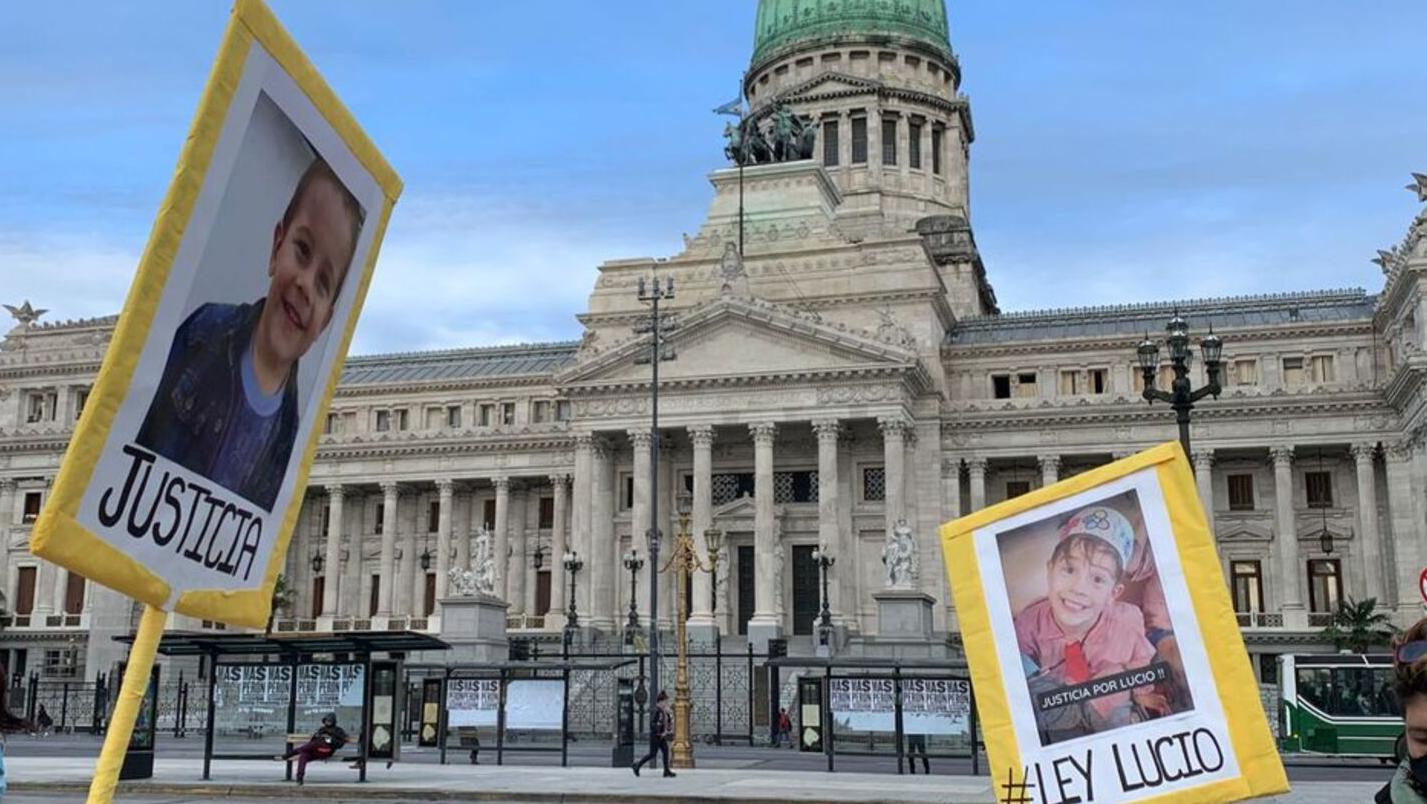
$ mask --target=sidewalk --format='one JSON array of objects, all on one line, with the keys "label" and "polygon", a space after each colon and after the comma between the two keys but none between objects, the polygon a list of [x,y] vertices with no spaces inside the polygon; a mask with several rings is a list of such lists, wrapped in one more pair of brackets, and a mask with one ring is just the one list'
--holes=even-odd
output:
[{"label": "sidewalk", "polygon": [[[365,785],[343,764],[317,763],[309,767],[305,787],[283,782],[280,762],[215,762],[212,781],[201,782],[201,760],[156,759],[154,779],[120,784],[121,795],[170,795],[222,799],[344,799],[366,801],[413,800],[451,802],[531,801],[590,802],[671,802],[858,802],[936,802],[940,804],[994,804],[995,798],[988,777],[950,776],[908,776],[780,770],[772,771],[701,769],[681,771],[675,779],[660,778],[656,770],[636,779],[627,769],[398,764],[389,770],[374,763]],[[80,795],[87,790],[93,767],[93,757],[14,757],[6,760],[11,792],[20,793],[59,793]],[[1381,782],[1299,781],[1290,794],[1267,801],[1301,804],[1337,804],[1370,800]]]}]

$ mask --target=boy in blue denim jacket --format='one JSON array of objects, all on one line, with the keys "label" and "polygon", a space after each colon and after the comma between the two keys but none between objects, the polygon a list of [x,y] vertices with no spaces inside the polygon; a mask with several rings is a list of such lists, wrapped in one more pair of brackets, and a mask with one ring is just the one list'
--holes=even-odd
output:
[{"label": "boy in blue denim jacket", "polygon": [[135,440],[140,445],[167,458],[270,511],[284,478],[300,418],[296,387],[298,362],[329,324],[351,262],[364,215],[360,205],[320,156],[303,172],[281,220],[275,225],[268,268],[270,286],[265,297],[244,305],[206,303],[195,310],[177,329],[157,392]]}]

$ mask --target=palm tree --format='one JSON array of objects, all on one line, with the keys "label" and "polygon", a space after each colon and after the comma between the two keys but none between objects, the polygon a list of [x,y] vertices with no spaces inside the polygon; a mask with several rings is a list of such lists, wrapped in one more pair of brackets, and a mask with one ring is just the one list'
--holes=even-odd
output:
[{"label": "palm tree", "polygon": [[293,603],[295,590],[291,588],[285,575],[280,573],[274,585],[269,616],[264,634],[271,634],[276,613],[280,611],[286,613]]},{"label": "palm tree", "polygon": [[1350,597],[1340,603],[1329,626],[1323,629],[1319,636],[1324,640],[1332,642],[1338,651],[1346,650],[1356,653],[1366,653],[1372,647],[1387,647],[1397,632],[1396,627],[1392,625],[1388,614],[1376,610],[1377,598],[1367,598],[1357,602]]}]

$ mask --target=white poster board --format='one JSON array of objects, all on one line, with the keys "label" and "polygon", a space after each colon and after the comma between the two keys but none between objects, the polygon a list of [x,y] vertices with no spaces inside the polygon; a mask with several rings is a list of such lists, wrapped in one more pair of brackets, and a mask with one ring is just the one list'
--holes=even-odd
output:
[{"label": "white poster board", "polygon": [[515,680],[508,683],[506,695],[506,729],[545,730],[558,730],[562,728],[564,704],[564,681],[556,679],[544,680]]},{"label": "white poster board", "polygon": [[446,695],[447,723],[450,728],[466,728],[497,725],[500,690],[500,682],[496,679],[450,679],[447,685]]}]

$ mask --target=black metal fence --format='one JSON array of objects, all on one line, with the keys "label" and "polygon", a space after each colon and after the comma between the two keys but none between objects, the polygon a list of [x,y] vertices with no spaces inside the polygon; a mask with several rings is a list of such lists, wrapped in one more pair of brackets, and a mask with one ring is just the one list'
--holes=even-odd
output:
[{"label": "black metal fence", "polygon": [[[38,727],[47,719],[49,723],[48,730],[57,733],[80,733],[103,734],[110,717],[117,685],[107,674],[99,673],[91,680],[62,680],[44,679],[35,673],[21,681],[16,679],[7,696],[12,711],[22,712],[25,718]],[[181,671],[176,678],[162,680],[159,689],[159,731],[176,738],[186,737],[191,729],[203,730],[204,709],[200,706],[190,707],[190,684]]]}]

